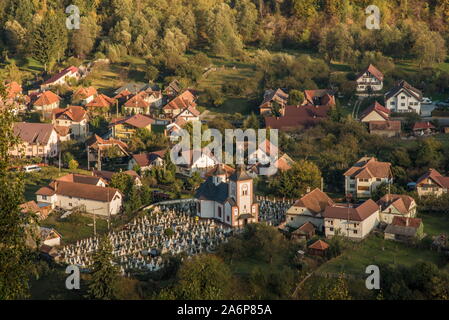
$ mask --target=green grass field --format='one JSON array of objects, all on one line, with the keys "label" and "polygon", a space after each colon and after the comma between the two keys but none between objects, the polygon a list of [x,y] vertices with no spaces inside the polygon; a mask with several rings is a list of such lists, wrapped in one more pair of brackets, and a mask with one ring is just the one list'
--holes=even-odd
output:
[{"label": "green grass field", "polygon": [[427,261],[437,264],[439,260],[438,254],[434,251],[427,250],[409,247],[405,244],[387,240],[372,235],[359,244],[354,244],[355,248],[346,250],[343,254],[338,257],[323,264],[317,271],[319,273],[336,273],[343,272],[357,276],[364,276],[366,267],[373,264],[387,264],[411,266],[420,261]]},{"label": "green grass field", "polygon": [[424,232],[430,236],[434,236],[439,235],[443,233],[449,235],[449,217],[443,214],[439,214],[418,212],[417,217],[423,219],[424,228]]}]

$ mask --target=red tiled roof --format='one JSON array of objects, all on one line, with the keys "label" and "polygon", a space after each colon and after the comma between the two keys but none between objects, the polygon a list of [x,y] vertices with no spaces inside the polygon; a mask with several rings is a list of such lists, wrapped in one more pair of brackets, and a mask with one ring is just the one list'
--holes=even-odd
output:
[{"label": "red tiled roof", "polygon": [[413,127],[413,130],[422,130],[431,129],[435,129],[435,127],[432,123],[427,121],[428,122],[416,122]]},{"label": "red tiled roof", "polygon": [[85,99],[89,97],[93,96],[97,94],[97,90],[93,87],[91,86],[86,88],[82,87],[78,88],[72,96],[80,99]]},{"label": "red tiled roof", "polygon": [[14,134],[24,141],[30,144],[36,144],[47,145],[53,131],[55,130],[53,124],[39,123],[31,123],[22,122],[18,123],[14,123]]},{"label": "red tiled roof", "polygon": [[440,186],[440,187],[449,189],[449,177],[446,177],[440,174],[437,170],[430,168],[425,174],[418,179],[417,184],[418,185],[426,179],[430,179]]},{"label": "red tiled roof", "polygon": [[55,118],[57,119],[66,117],[72,121],[76,122],[80,122],[86,118],[87,113],[84,108],[83,108],[79,106],[69,106],[65,109],[61,108],[53,109],[52,112],[53,113]]},{"label": "red tiled roof", "polygon": [[363,157],[352,167],[344,173],[345,176],[349,176],[353,178],[386,178],[391,177],[391,164],[387,162],[379,162],[376,158],[372,157]]},{"label": "red tiled roof", "polygon": [[292,129],[297,128],[301,126],[308,126],[317,124],[320,120],[326,119],[331,108],[330,106],[317,106],[307,105],[301,106],[286,106],[284,116],[278,117],[265,117],[265,123],[267,128],[278,129]]},{"label": "red tiled roof", "polygon": [[151,164],[157,158],[163,158],[167,150],[160,150],[158,151],[147,153],[135,154],[134,153],[133,158],[140,167],[145,167]]},{"label": "red tiled roof", "polygon": [[316,102],[319,102],[318,105],[325,106],[329,105],[330,106],[335,106],[335,99],[333,91],[328,89],[319,89],[315,90],[306,90],[304,91],[305,99],[307,104],[316,105]]},{"label": "red tiled roof", "polygon": [[309,246],[307,247],[310,249],[321,250],[323,251],[328,249],[329,247],[329,245],[325,242],[321,240],[318,240]]},{"label": "red tiled roof", "polygon": [[379,206],[380,205],[382,210],[384,210],[391,205],[395,208],[401,213],[403,214],[407,214],[410,210],[412,208],[412,204],[415,202],[413,198],[409,196],[405,195],[392,194],[388,194],[384,196],[377,202]]},{"label": "red tiled roof", "polygon": [[70,182],[93,185],[97,185],[100,180],[102,180],[101,178],[93,176],[78,174],[69,174],[56,179],[56,181],[69,182]]},{"label": "red tiled roof", "polygon": [[65,137],[70,134],[70,127],[66,126],[56,126],[56,125],[54,126],[55,130],[60,137]]},{"label": "red tiled roof", "polygon": [[386,120],[388,120],[389,116],[391,113],[391,111],[376,101],[373,104],[363,111],[363,112],[360,117],[361,121],[362,120],[373,111],[377,113],[383,118]]},{"label": "red tiled roof", "polygon": [[149,107],[150,105],[150,103],[146,102],[139,93],[138,95],[135,95],[131,98],[125,103],[125,107],[136,108],[140,108],[145,109]]},{"label": "red tiled roof", "polygon": [[269,102],[270,104],[273,100],[274,101],[278,102],[281,106],[285,106],[288,102],[288,99],[289,95],[279,88],[280,89],[274,90],[266,90],[264,94],[264,99],[260,106],[258,107],[265,107]]},{"label": "red tiled roof", "polygon": [[58,102],[62,99],[51,91],[46,91],[44,92],[38,96],[38,98],[34,103],[35,106],[41,106],[50,105],[54,103]]},{"label": "red tiled roof", "polygon": [[6,87],[7,98],[10,99],[14,99],[17,95],[22,93],[22,87],[17,82],[13,81],[13,82],[8,83],[5,85]]},{"label": "red tiled roof", "polygon": [[77,198],[86,199],[104,202],[110,202],[118,192],[121,194],[119,190],[114,188],[96,186],[87,184],[70,182],[60,181],[54,181],[48,186],[40,189],[35,193],[38,195],[42,195],[51,196],[55,194],[66,196],[69,196]]},{"label": "red tiled roof", "polygon": [[163,107],[163,110],[182,110],[190,106],[196,107],[196,103],[195,102],[196,98],[190,90],[186,90],[181,94],[167,104]]},{"label": "red tiled roof", "polygon": [[324,213],[324,218],[342,219],[346,220],[347,219],[354,221],[363,221],[379,210],[378,206],[373,200],[369,199],[362,204],[358,206],[347,205],[345,204],[340,204],[326,207]]},{"label": "red tiled roof", "polygon": [[103,94],[100,94],[87,104],[86,103],[86,107],[91,108],[108,108],[112,106],[115,102],[115,100]]},{"label": "red tiled roof", "polygon": [[368,72],[372,75],[377,79],[380,81],[383,81],[384,77],[384,76],[374,65],[370,64],[368,67],[357,76],[357,79],[361,77],[362,76],[367,72]]},{"label": "red tiled roof", "polygon": [[77,67],[71,66],[67,68],[56,74],[42,84],[45,85],[53,83],[66,75],[71,72],[74,73],[78,72],[79,69]]},{"label": "red tiled roof", "polygon": [[420,227],[422,223],[422,220],[418,218],[403,217],[395,216],[394,216],[392,221],[392,225],[404,227],[409,227],[414,228],[416,229]]},{"label": "red tiled roof", "polygon": [[334,205],[333,200],[325,193],[320,190],[321,189],[316,188],[295,202],[293,206],[298,207],[302,207],[306,208],[312,212],[315,213],[323,212],[326,207]]},{"label": "red tiled roof", "polygon": [[140,114],[135,115],[124,118],[121,118],[115,119],[111,121],[111,126],[115,126],[116,125],[125,123],[131,126],[138,128],[144,128],[154,123],[156,121],[149,116]]}]

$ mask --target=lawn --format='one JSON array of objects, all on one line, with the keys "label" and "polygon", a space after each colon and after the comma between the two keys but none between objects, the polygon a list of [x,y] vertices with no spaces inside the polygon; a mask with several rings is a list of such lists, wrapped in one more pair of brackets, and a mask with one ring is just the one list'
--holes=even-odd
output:
[{"label": "lawn", "polygon": [[449,217],[442,214],[428,213],[418,212],[417,216],[423,220],[424,228],[425,233],[431,236],[435,236],[444,233],[449,235]]},{"label": "lawn", "polygon": [[[61,244],[62,245],[73,243],[81,239],[85,239],[94,235],[93,220],[93,215],[87,214],[74,214],[64,219],[60,219],[61,214],[54,212],[46,219],[40,222],[41,226],[55,229],[62,235]],[[96,230],[99,235],[107,231],[107,220],[96,216]]]},{"label": "lawn", "polygon": [[334,273],[344,272],[359,277],[365,276],[365,270],[368,265],[387,264],[411,266],[420,261],[425,261],[437,264],[439,261],[438,253],[428,250],[413,248],[401,243],[387,240],[372,235],[362,242],[354,245],[354,249],[348,249],[340,256],[323,264],[317,271],[319,273]]},{"label": "lawn", "polygon": [[89,172],[84,170],[78,169],[74,171],[67,169],[61,169],[60,173],[58,168],[49,166],[50,167],[43,167],[41,172],[25,173],[24,182],[25,180],[25,199],[28,201],[36,199],[35,192],[44,186],[48,185],[54,179],[67,174],[71,173],[90,174]]}]

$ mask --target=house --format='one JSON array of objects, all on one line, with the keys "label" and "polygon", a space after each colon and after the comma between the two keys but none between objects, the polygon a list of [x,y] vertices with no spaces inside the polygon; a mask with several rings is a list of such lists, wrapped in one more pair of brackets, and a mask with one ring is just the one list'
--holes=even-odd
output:
[{"label": "house", "polygon": [[384,75],[373,65],[371,64],[356,77],[357,86],[356,91],[359,93],[367,93],[376,92],[382,90],[383,86]]},{"label": "house", "polygon": [[58,73],[56,74],[46,81],[40,86],[41,90],[45,90],[53,86],[62,85],[66,84],[69,79],[74,79],[78,80],[80,77],[79,69],[77,67],[71,66],[69,67],[64,69]]},{"label": "house", "polygon": [[116,106],[116,100],[109,97],[103,94],[99,94],[91,101],[85,105],[88,111],[94,114],[102,114],[109,113],[111,108],[111,107]]},{"label": "house", "polygon": [[328,89],[318,89],[316,90],[305,90],[304,93],[305,101],[301,104],[304,106],[308,105],[318,107],[335,107],[336,103],[334,93],[332,90]]},{"label": "house", "polygon": [[349,169],[344,173],[345,179],[345,190],[346,194],[351,194],[357,198],[370,197],[372,192],[382,183],[386,183],[391,184],[393,181],[393,177],[391,169],[391,164],[387,162],[379,162],[375,157],[362,157]]},{"label": "house", "polygon": [[10,150],[10,155],[18,157],[40,157],[46,159],[56,157],[59,151],[58,144],[58,134],[52,124],[40,123],[32,123],[20,122],[14,124],[13,130],[15,135],[19,137],[21,141],[14,149]]},{"label": "house", "polygon": [[415,200],[411,197],[407,195],[389,194],[385,194],[377,203],[380,208],[380,221],[388,224],[392,223],[394,217],[408,217],[412,218],[416,216],[417,206]]},{"label": "house", "polygon": [[109,184],[112,180],[112,176],[117,173],[123,173],[131,177],[135,186],[142,186],[141,177],[133,170],[122,171],[118,172],[108,171],[103,170],[101,171],[97,170],[93,170],[91,174],[95,177],[101,178]]},{"label": "house", "polygon": [[385,94],[385,99],[386,107],[393,112],[401,113],[408,112],[415,112],[420,115],[421,111],[421,104],[423,96],[421,91],[413,87],[403,79],[397,83],[397,85]]},{"label": "house", "polygon": [[56,248],[43,244],[39,247],[39,254],[45,259],[49,261],[53,261],[53,260],[57,261],[59,256],[58,250]]},{"label": "house", "polygon": [[82,183],[55,180],[45,187],[40,188],[36,193],[37,201],[39,203],[51,204],[52,208],[57,207],[66,210],[71,210],[75,208],[78,208],[89,213],[93,213],[104,216],[115,215],[119,213],[122,206],[123,195],[118,189]]},{"label": "house", "polygon": [[175,121],[168,124],[165,129],[165,135],[168,136],[171,142],[176,142],[179,138],[181,135],[181,131],[183,127],[183,126],[188,123],[181,117],[182,118],[176,118]]},{"label": "house", "polygon": [[194,107],[193,106],[189,106],[183,110],[177,115],[176,115],[174,120],[178,119],[178,118],[183,120],[185,122],[195,121],[199,121],[200,120],[199,115],[200,117],[201,112]]},{"label": "house", "polygon": [[80,87],[76,90],[72,96],[72,102],[80,103],[81,105],[85,105],[89,103],[95,98],[98,93],[96,89],[91,86],[86,88],[84,87]]},{"label": "house", "polygon": [[299,227],[299,228],[292,232],[291,233],[292,238],[309,240],[315,235],[316,227],[310,222],[305,222],[304,224]]},{"label": "house", "polygon": [[372,121],[388,121],[391,113],[391,111],[376,101],[366,109],[364,110],[360,116],[360,121],[363,122],[368,123]]},{"label": "house", "polygon": [[20,205],[21,212],[30,214],[29,213],[33,214],[37,216],[38,220],[45,220],[48,216],[51,210],[51,206],[39,205],[33,200],[27,202]]},{"label": "house", "polygon": [[175,97],[181,93],[182,89],[181,85],[179,81],[175,79],[171,82],[169,84],[164,90],[164,94],[170,97]]},{"label": "house", "polygon": [[128,164],[128,169],[131,170],[137,166],[139,167],[140,172],[144,172],[150,170],[154,167],[161,167],[165,165],[164,157],[167,151],[168,150],[162,150],[148,153],[134,154],[130,160]]},{"label": "house", "polygon": [[355,239],[359,240],[365,238],[379,223],[379,207],[373,200],[369,199],[359,205],[345,204],[336,204],[332,206],[327,206],[324,211],[324,228],[326,237],[331,237],[335,235],[341,235],[351,239]]},{"label": "house", "polygon": [[384,137],[395,137],[400,136],[401,132],[401,122],[399,121],[388,120],[386,121],[369,121],[368,126],[370,134],[377,135]]},{"label": "house", "polygon": [[87,113],[83,107],[77,106],[69,106],[64,109],[59,108],[52,110],[52,121],[53,125],[57,126],[68,127],[73,137],[77,139],[80,138],[86,138],[88,131],[88,117]]},{"label": "house", "polygon": [[113,119],[110,125],[112,128],[112,133],[113,137],[119,139],[128,140],[132,138],[136,133],[140,129],[146,129],[151,132],[152,130],[152,126],[156,121],[149,116],[141,114],[135,114],[137,115],[130,116],[123,118]]},{"label": "house", "polygon": [[191,107],[191,108],[195,109],[196,107],[196,96],[189,90],[185,90],[184,92],[175,98],[165,105],[162,109],[165,116],[169,118],[173,118],[187,108]]},{"label": "house", "polygon": [[207,218],[216,220],[230,226],[239,228],[243,227],[249,223],[258,223],[259,205],[255,199],[255,194],[253,180],[247,173],[241,165],[228,179],[225,170],[218,171],[214,176],[208,177],[206,181],[199,187],[195,195],[198,202],[197,209],[197,213],[200,218]]},{"label": "house", "polygon": [[156,88],[149,88],[142,92],[141,93],[141,94],[144,100],[150,104],[150,108],[161,108],[163,104],[163,99],[162,92],[159,90],[154,89]]},{"label": "house", "polygon": [[227,180],[235,171],[235,169],[225,164],[217,164],[211,169],[207,172],[206,172],[205,176],[206,178],[211,177],[217,175],[225,175]]},{"label": "house", "polygon": [[40,239],[42,244],[52,247],[58,246],[60,245],[62,236],[54,229],[52,228],[40,227]]},{"label": "house", "polygon": [[62,126],[54,126],[54,128],[56,131],[58,135],[58,141],[62,142],[71,140],[70,127]]},{"label": "house", "polygon": [[57,178],[56,181],[67,182],[86,184],[103,187],[106,187],[107,183],[107,181],[100,177],[87,175],[77,174],[67,174],[67,175]]},{"label": "house", "polygon": [[420,240],[423,236],[423,231],[424,227],[421,219],[417,218],[403,217],[395,216],[390,224],[386,228],[384,232],[384,238],[386,239],[399,241],[404,242],[408,242],[412,241],[416,239]]},{"label": "house", "polygon": [[329,248],[329,245],[325,242],[321,240],[318,240],[308,246],[308,252],[310,255],[324,257],[326,256],[326,253]]},{"label": "house", "polygon": [[221,163],[212,153],[207,147],[205,147],[198,151],[198,155],[195,155],[194,150],[179,151],[177,161],[174,161],[180,171],[189,174],[196,172],[204,173],[208,171],[213,167]]},{"label": "house", "polygon": [[159,88],[152,88],[151,84],[139,82],[135,83],[136,82],[130,82],[132,83],[127,83],[114,91],[114,95],[121,95],[134,94],[134,95],[146,90],[151,89],[157,90]]},{"label": "house", "polygon": [[419,136],[425,135],[429,135],[436,132],[436,128],[431,122],[425,121],[427,122],[416,122],[412,128],[414,135]]},{"label": "house", "polygon": [[265,122],[266,128],[278,129],[283,131],[294,130],[310,127],[315,125],[319,122],[323,120],[328,118],[328,114],[331,109],[330,105],[319,106],[309,105],[298,105],[296,106],[286,106],[285,108],[284,115],[280,117],[276,117],[270,116],[265,117]]},{"label": "house", "polygon": [[429,169],[425,174],[418,179],[416,186],[417,192],[419,196],[423,196],[432,195],[437,197],[447,193],[449,188],[449,177],[443,176],[435,169]]},{"label": "house", "polygon": [[272,110],[274,102],[275,103],[277,103],[281,110],[284,109],[288,102],[288,99],[289,95],[279,88],[279,89],[275,90],[269,89],[265,91],[263,101],[260,105],[259,108],[261,116],[262,115],[266,115],[268,116],[272,114]]},{"label": "house", "polygon": [[129,156],[128,150],[128,146],[126,143],[116,139],[111,138],[107,139],[104,139],[95,134],[95,135],[86,140],[86,146],[88,155],[88,159],[89,163],[92,162],[98,162],[98,155],[102,158],[106,157],[107,152],[110,148],[114,148],[124,157]]},{"label": "house", "polygon": [[286,219],[287,225],[293,228],[297,228],[307,222],[312,223],[319,230],[323,230],[323,225],[324,221],[323,214],[326,207],[334,205],[333,201],[327,194],[316,188],[299,199],[287,210],[286,215]]},{"label": "house", "polygon": [[143,98],[142,94],[139,93],[131,97],[124,105],[124,109],[125,113],[130,114],[149,114],[150,112],[150,102],[148,102]]},{"label": "house", "polygon": [[44,115],[51,114],[52,110],[58,108],[59,108],[61,98],[57,95],[50,91],[44,91],[44,92],[37,95],[37,99],[34,101],[33,106],[34,109],[43,113]]}]

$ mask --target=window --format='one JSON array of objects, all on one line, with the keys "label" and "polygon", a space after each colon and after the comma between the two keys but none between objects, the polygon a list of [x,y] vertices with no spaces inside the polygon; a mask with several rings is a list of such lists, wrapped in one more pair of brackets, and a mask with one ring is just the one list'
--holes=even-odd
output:
[{"label": "window", "polygon": [[242,187],[242,196],[244,196],[248,195],[248,187],[245,183]]},{"label": "window", "polygon": [[381,178],[376,178],[376,181],[381,181]]},{"label": "window", "polygon": [[218,217],[221,218],[222,216],[222,208],[220,207],[218,207]]},{"label": "window", "polygon": [[228,216],[226,216],[226,221],[229,222],[230,221],[230,217]]},{"label": "window", "polygon": [[404,98],[405,100],[405,96],[401,96],[402,101]]},{"label": "window", "polygon": [[292,217],[291,216],[290,221],[293,221],[295,219]]},{"label": "window", "polygon": [[43,195],[42,198],[43,200],[47,200],[47,196]]},{"label": "window", "polygon": [[329,229],[332,233],[334,230],[334,228],[332,227]]},{"label": "window", "polygon": [[353,230],[353,233],[356,234],[357,234],[357,230]]},{"label": "window", "polygon": [[405,103],[401,103],[401,106],[405,106]]},{"label": "window", "polygon": [[72,207],[74,205],[71,203],[69,203],[69,206]]}]

